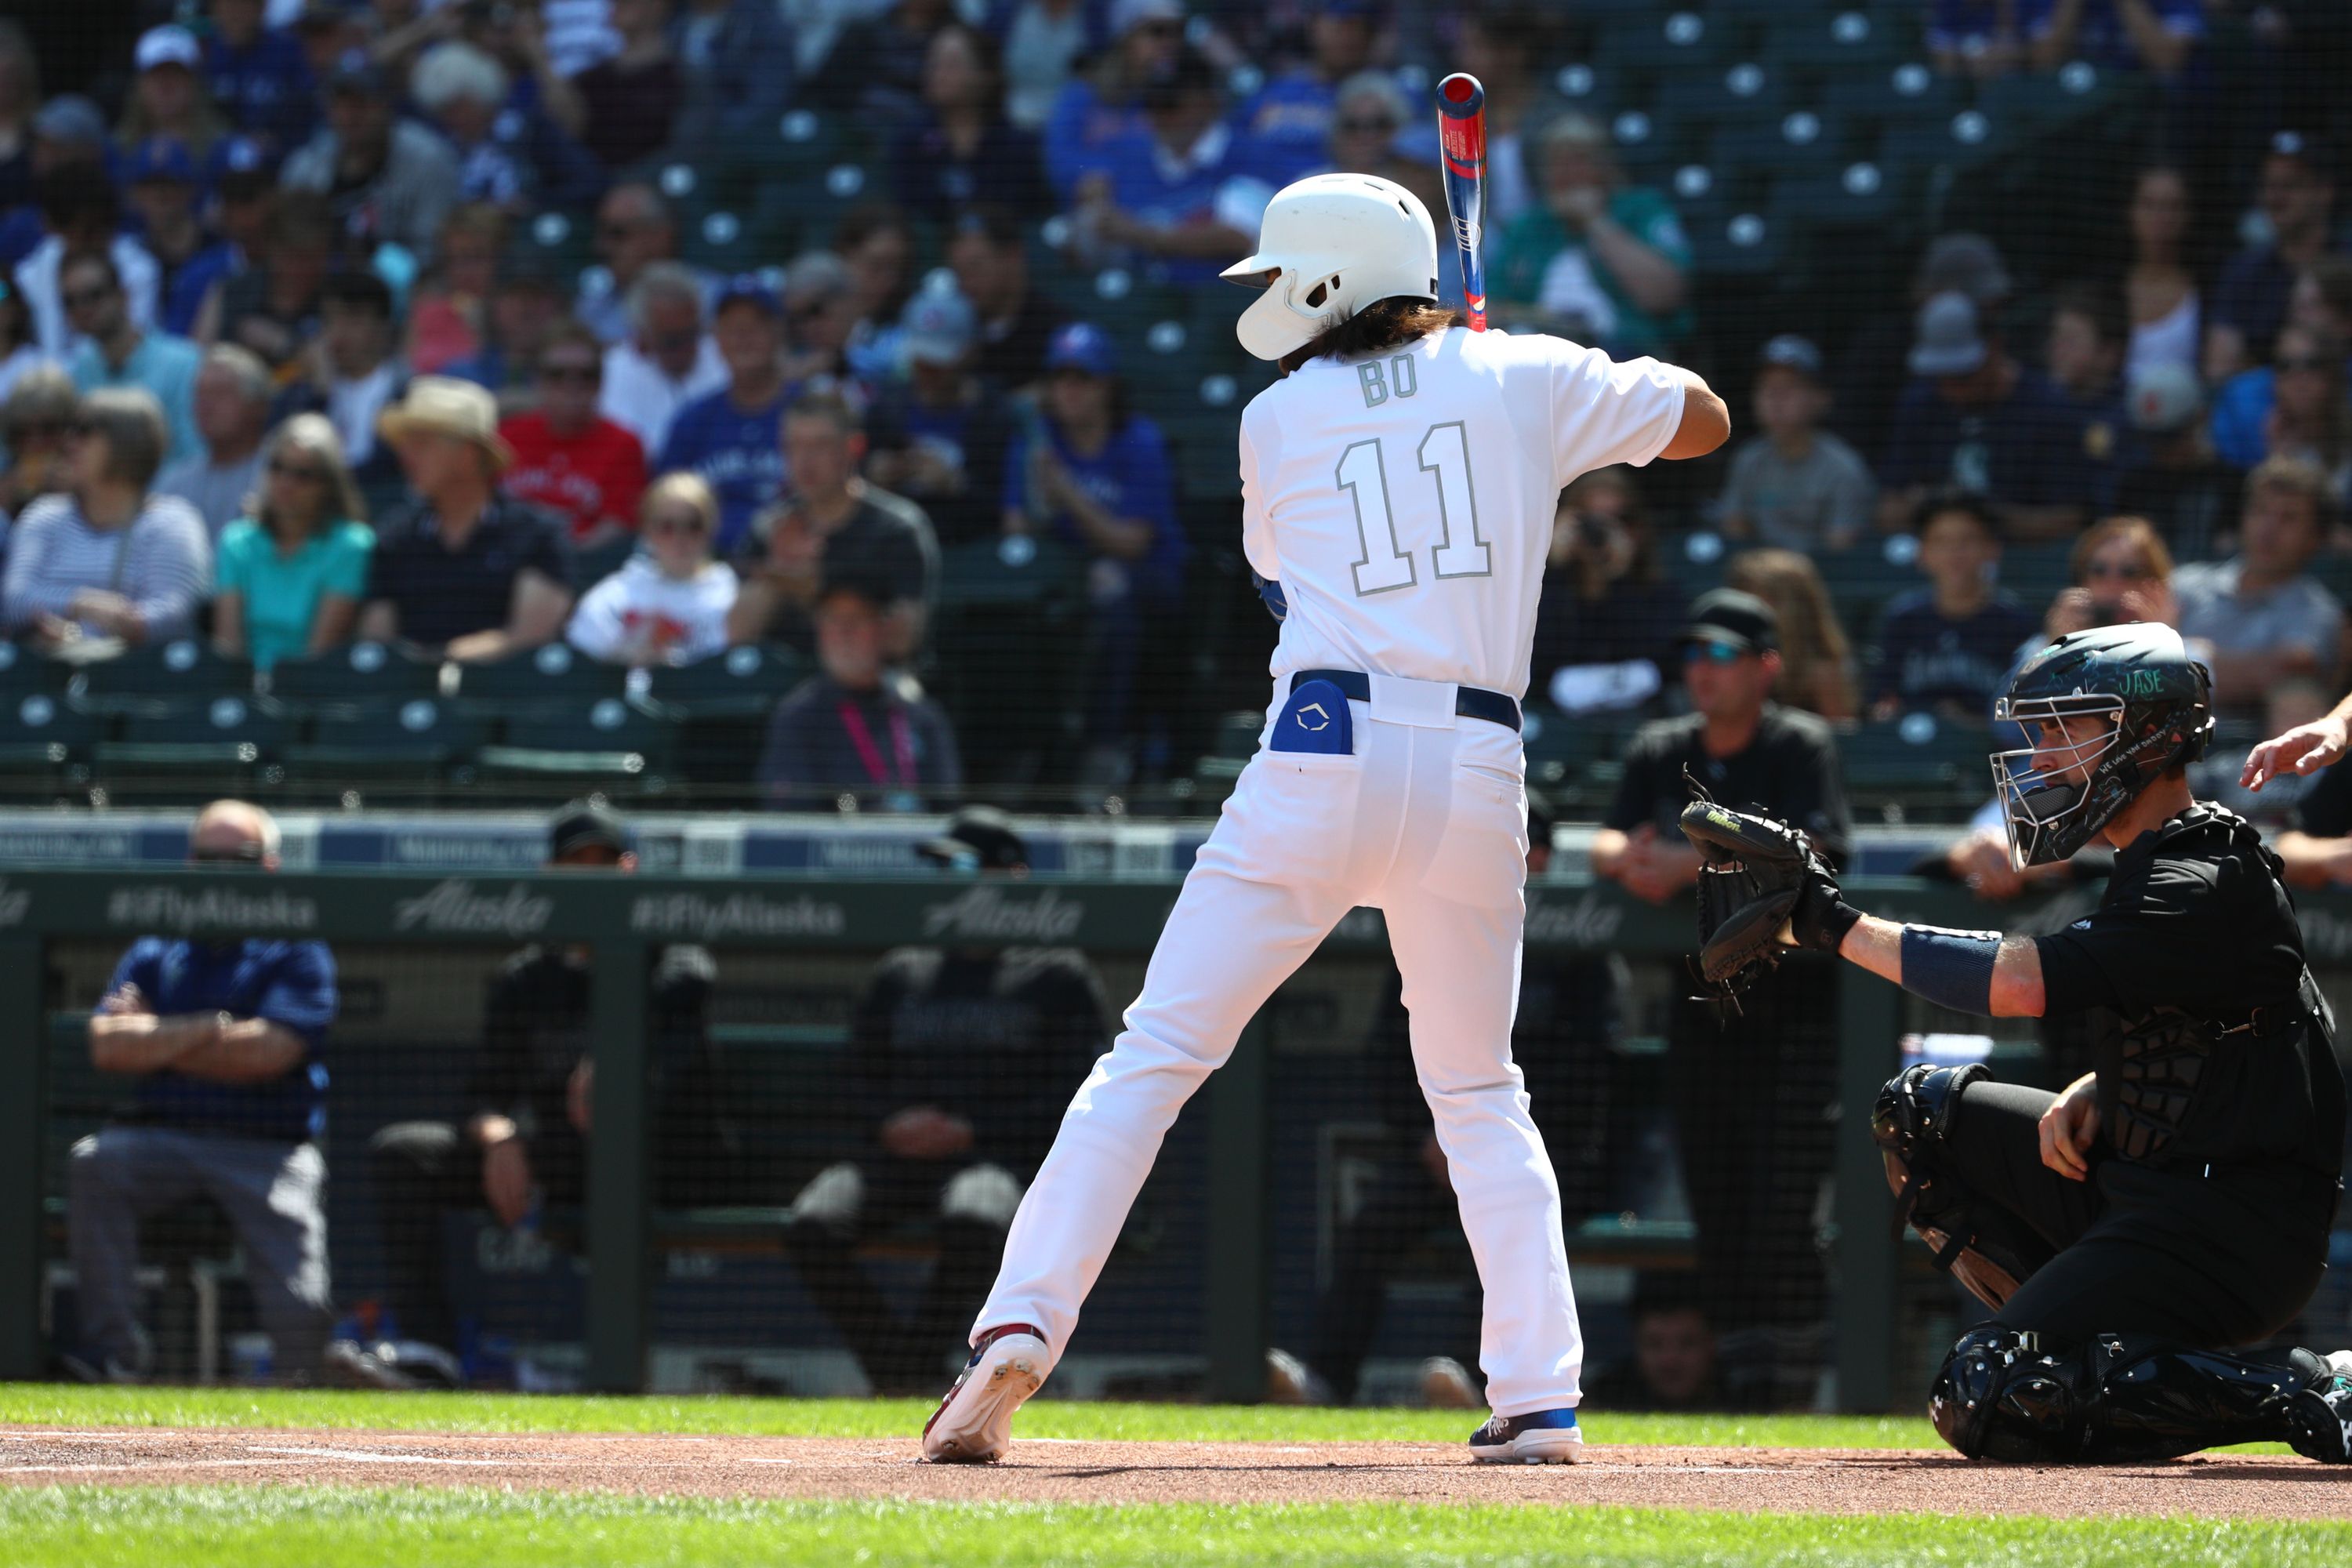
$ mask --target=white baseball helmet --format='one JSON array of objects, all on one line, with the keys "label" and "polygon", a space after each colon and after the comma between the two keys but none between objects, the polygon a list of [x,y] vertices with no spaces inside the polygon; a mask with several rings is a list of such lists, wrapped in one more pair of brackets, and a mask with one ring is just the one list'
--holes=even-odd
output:
[{"label": "white baseball helmet", "polygon": [[1277,192],[1263,216],[1258,250],[1220,274],[1229,279],[1265,290],[1237,320],[1237,339],[1251,354],[1272,362],[1298,348],[1373,302],[1396,296],[1434,301],[1438,280],[1436,230],[1425,206],[1411,191],[1390,180],[1360,174],[1339,173],[1310,176]]}]

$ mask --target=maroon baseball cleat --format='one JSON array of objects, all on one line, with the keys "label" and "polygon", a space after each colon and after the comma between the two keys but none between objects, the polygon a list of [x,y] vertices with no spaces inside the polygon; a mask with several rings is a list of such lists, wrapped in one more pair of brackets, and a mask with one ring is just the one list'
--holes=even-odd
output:
[{"label": "maroon baseball cleat", "polygon": [[1010,1324],[989,1330],[981,1337],[969,1362],[926,1425],[922,1436],[922,1457],[931,1462],[981,1463],[999,1460],[1010,1446],[1010,1419],[1021,1405],[1036,1393],[1049,1369],[1044,1332],[1030,1324]]}]

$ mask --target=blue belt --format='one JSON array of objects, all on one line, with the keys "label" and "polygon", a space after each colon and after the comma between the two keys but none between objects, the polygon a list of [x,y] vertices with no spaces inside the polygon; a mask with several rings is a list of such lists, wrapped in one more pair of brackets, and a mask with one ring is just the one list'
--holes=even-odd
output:
[{"label": "blue belt", "polygon": [[[1455,712],[1460,716],[1479,719],[1517,731],[1521,727],[1519,705],[1512,699],[1498,692],[1458,685]],[[1349,701],[1370,701],[1370,678],[1363,672],[1310,668],[1292,673],[1289,689],[1294,691],[1303,683],[1318,679],[1332,682]]]}]

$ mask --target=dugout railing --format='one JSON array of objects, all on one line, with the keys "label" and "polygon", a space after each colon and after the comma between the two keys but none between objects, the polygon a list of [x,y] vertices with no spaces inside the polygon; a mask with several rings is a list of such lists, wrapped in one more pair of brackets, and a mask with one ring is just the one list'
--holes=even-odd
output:
[{"label": "dugout railing", "polygon": [[[585,1251],[585,1384],[613,1393],[645,1389],[655,1333],[654,1291],[665,1245],[723,1245],[730,1232],[756,1237],[773,1223],[757,1212],[657,1210],[652,1180],[653,1118],[648,1110],[648,955],[667,942],[811,954],[875,952],[903,943],[1053,943],[1132,963],[1149,951],[1177,889],[1174,879],[1105,881],[1041,876],[1016,882],[788,878],[696,879],[583,874],[432,879],[380,873],[226,877],[191,870],[14,869],[0,879],[0,1006],[13,1022],[5,1093],[0,1093],[0,1378],[39,1377],[46,1366],[39,1294],[57,1220],[50,1156],[52,1018],[70,1021],[53,952],[59,944],[125,944],[137,934],[301,936],[379,949],[537,942],[584,945],[593,955],[593,1120],[580,1233]],[[1836,989],[1839,1107],[1831,1222],[1822,1232],[1832,1291],[1831,1365],[1840,1406],[1859,1412],[1889,1409],[1903,1394],[1897,1244],[1880,1157],[1865,1134],[1869,1107],[1898,1060],[1900,1036],[1938,1022],[1893,987],[1848,968]],[[1275,1079],[1263,1016],[1190,1111],[1206,1142],[1197,1198],[1208,1221],[1198,1280],[1203,1393],[1227,1402],[1261,1397],[1275,1282]],[[1679,900],[1659,908],[1578,879],[1547,879],[1529,888],[1529,949],[1670,962],[1691,943],[1691,913]],[[1860,902],[1880,913],[1952,925],[2053,929],[2087,906],[2091,889],[1993,912],[1949,887],[1872,879],[1855,884]],[[1572,1235],[1571,1256],[1587,1264],[1669,1263],[1690,1249],[1687,1226],[1593,1223]],[[2305,897],[2305,925],[2315,968],[2339,967],[2352,958],[2352,897]],[[1332,935],[1326,953],[1370,955],[1386,948],[1378,915],[1360,910]]]}]

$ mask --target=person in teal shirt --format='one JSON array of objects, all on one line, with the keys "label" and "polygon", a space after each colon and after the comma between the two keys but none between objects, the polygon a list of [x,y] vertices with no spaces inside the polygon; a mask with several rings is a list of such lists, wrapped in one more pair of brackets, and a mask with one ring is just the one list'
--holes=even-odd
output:
[{"label": "person in teal shirt", "polygon": [[1688,243],[1675,212],[1660,191],[1626,184],[1600,125],[1584,115],[1570,113],[1554,121],[1540,140],[1540,197],[1505,229],[1490,266],[1490,314],[1498,323],[1549,331],[1605,349],[1618,358],[1664,352],[1688,333]]},{"label": "person in teal shirt", "polygon": [[258,669],[339,646],[350,638],[365,592],[375,535],[361,519],[362,505],[331,422],[320,414],[300,414],[288,419],[269,439],[253,516],[238,520],[224,530],[218,544],[214,627],[216,645],[226,656],[248,658]]},{"label": "person in teal shirt", "polygon": [[90,252],[69,258],[60,268],[59,292],[68,323],[80,339],[66,366],[78,389],[86,393],[102,388],[139,387],[153,395],[163,412],[169,437],[166,464],[202,455],[204,448],[194,417],[194,387],[203,352],[191,341],[140,325],[131,314],[128,296],[112,259],[103,252]]}]

